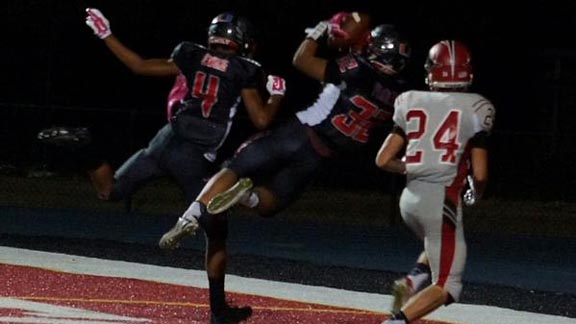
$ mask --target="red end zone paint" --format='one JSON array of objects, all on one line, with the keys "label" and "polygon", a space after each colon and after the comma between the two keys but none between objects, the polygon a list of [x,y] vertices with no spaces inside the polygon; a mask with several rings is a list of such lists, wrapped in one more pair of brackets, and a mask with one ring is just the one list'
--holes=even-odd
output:
[{"label": "red end zone paint", "polygon": [[[0,280],[4,283],[0,289],[0,304],[0,323],[21,323],[25,317],[27,323],[50,323],[51,318],[54,322],[79,324],[90,323],[150,323],[157,324],[208,323],[208,297],[206,289],[181,286],[141,280],[99,276],[73,274],[32,267],[7,265],[0,265]],[[379,324],[387,315],[361,310],[343,308],[237,293],[228,293],[230,303],[241,306],[248,305],[253,306],[254,314],[247,323],[259,324],[330,323]],[[434,321],[419,321],[420,324],[445,323]]]}]

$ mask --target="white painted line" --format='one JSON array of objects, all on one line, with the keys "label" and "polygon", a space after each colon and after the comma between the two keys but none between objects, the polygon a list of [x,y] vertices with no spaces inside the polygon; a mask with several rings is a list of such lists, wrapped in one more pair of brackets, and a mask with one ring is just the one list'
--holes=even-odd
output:
[{"label": "white painted line", "polygon": [[[107,260],[77,256],[6,247],[0,247],[0,263],[42,268],[71,273],[136,279],[201,288],[207,288],[206,274],[202,271]],[[380,294],[357,292],[338,289],[279,282],[228,275],[226,285],[228,291],[298,301],[351,308],[386,313],[391,303],[391,296]],[[511,310],[497,307],[480,305],[453,304],[447,307],[443,307],[432,314],[426,319],[445,321],[455,323],[480,324],[576,324],[576,319],[572,318]]]}]

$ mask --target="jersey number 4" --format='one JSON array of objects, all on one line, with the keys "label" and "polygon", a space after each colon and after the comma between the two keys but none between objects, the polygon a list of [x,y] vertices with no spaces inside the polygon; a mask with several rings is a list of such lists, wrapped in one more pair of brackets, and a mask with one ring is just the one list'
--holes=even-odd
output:
[{"label": "jersey number 4", "polygon": [[203,100],[201,102],[202,116],[205,118],[209,117],[212,109],[218,100],[217,94],[218,94],[220,79],[220,77],[209,74],[208,76],[205,72],[198,71],[195,76],[193,84],[192,93],[192,97]]},{"label": "jersey number 4", "polygon": [[[456,154],[461,145],[458,142],[458,134],[460,118],[460,111],[454,110],[450,110],[444,119],[433,135],[432,140],[432,146],[434,150],[443,152],[440,158],[440,162],[454,164],[456,163]],[[416,121],[416,126],[415,130],[407,133],[406,136],[408,141],[415,140],[419,140],[428,132],[428,116],[424,110],[416,109],[412,109],[407,114],[407,122]],[[406,163],[418,163],[422,162],[424,152],[421,150],[416,150],[406,155]]]}]

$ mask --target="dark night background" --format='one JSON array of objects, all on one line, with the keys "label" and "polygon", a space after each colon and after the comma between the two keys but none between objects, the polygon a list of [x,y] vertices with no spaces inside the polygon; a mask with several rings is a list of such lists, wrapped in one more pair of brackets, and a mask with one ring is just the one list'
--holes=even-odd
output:
[{"label": "dark night background", "polygon": [[[223,11],[232,10],[249,17],[259,30],[259,51],[256,57],[268,72],[283,75],[287,80],[288,88],[284,115],[297,110],[315,97],[317,84],[297,72],[291,65],[292,55],[304,36],[303,30],[341,10],[369,10],[378,22],[395,24],[412,43],[414,59],[406,72],[417,88],[424,88],[422,66],[429,47],[443,38],[460,39],[471,47],[476,72],[473,90],[492,100],[497,110],[496,128],[492,140],[493,181],[490,190],[493,195],[545,199],[573,199],[575,194],[565,188],[574,184],[574,135],[576,92],[574,88],[576,65],[575,22],[571,10],[551,1],[537,1],[517,4],[485,1],[340,1],[332,0],[310,1],[266,0],[239,1],[146,0],[88,1],[70,0],[3,0],[0,5],[1,50],[2,74],[0,81],[0,164],[33,165],[47,156],[33,139],[40,128],[63,124],[91,126],[109,141],[116,162],[121,162],[150,139],[163,124],[166,98],[174,80],[135,76],[116,59],[84,23],[86,6],[99,8],[110,21],[112,31],[123,43],[145,57],[168,57],[176,44],[184,39],[205,44],[207,27],[212,17]],[[343,177],[361,165],[372,163],[374,151],[355,161],[345,161],[335,165]],[[371,166],[364,169],[367,176],[377,171]]]},{"label": "dark night background", "polygon": [[[174,80],[135,75],[117,60],[85,24],[85,7],[99,8],[110,21],[113,33],[126,45],[144,57],[167,58],[177,44],[184,40],[206,44],[207,28],[213,16],[230,9],[248,17],[259,30],[257,58],[268,72],[285,76],[288,88],[280,120],[300,109],[315,98],[320,86],[291,67],[292,56],[304,37],[304,30],[342,10],[363,10],[371,12],[378,23],[394,23],[412,45],[413,59],[405,74],[415,87],[425,89],[423,65],[429,46],[445,38],[461,40],[470,47],[476,72],[472,90],[489,98],[497,109],[495,127],[490,144],[490,179],[486,199],[465,210],[466,235],[469,246],[469,267],[482,281],[466,283],[462,303],[474,303],[574,317],[576,295],[553,290],[541,292],[532,288],[552,283],[566,291],[573,284],[576,237],[576,127],[576,14],[570,1],[387,0],[0,0],[0,245],[189,268],[202,268],[202,234],[187,246],[167,254],[157,248],[157,240],[186,208],[182,195],[168,182],[151,183],[133,197],[130,214],[124,202],[102,203],[77,168],[78,162],[67,152],[41,145],[35,138],[40,130],[53,126],[89,126],[95,134],[95,141],[106,144],[111,162],[117,166],[146,144],[165,123],[166,98]],[[230,274],[382,293],[398,277],[395,258],[420,247],[405,227],[398,211],[398,194],[403,187],[402,178],[376,169],[374,155],[383,138],[383,132],[364,153],[338,160],[319,172],[317,183],[283,214],[276,218],[233,217],[230,242],[238,243],[238,252],[230,263]],[[240,114],[228,150],[245,138],[250,130],[246,117]],[[385,271],[364,269],[366,261],[380,263]],[[353,261],[341,268],[327,267],[321,263],[338,264],[344,259]],[[517,282],[530,282],[530,290],[517,287]],[[261,258],[263,250],[274,252],[272,257]]]}]

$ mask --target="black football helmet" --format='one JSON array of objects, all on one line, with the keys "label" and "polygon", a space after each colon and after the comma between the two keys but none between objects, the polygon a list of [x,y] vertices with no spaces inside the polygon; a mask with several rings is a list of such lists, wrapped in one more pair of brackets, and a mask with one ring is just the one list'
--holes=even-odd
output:
[{"label": "black football helmet", "polygon": [[401,38],[393,25],[388,25],[384,24],[376,27],[370,32],[367,49],[364,56],[371,66],[376,72],[390,75],[399,73],[405,66],[410,57],[411,51],[408,43]]},{"label": "black football helmet", "polygon": [[208,29],[208,42],[209,46],[219,45],[228,47],[238,51],[239,55],[250,56],[254,43],[254,26],[244,17],[230,12],[226,12],[218,15],[213,19]]}]

